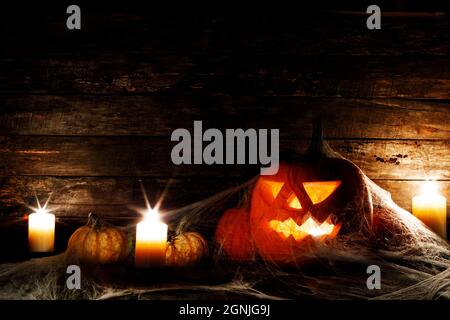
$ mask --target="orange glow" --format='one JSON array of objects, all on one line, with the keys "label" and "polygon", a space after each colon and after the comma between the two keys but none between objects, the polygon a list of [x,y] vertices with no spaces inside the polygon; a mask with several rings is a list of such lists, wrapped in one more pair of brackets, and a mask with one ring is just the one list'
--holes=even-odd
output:
[{"label": "orange glow", "polygon": [[339,231],[341,225],[335,225],[331,223],[331,219],[329,218],[321,224],[316,221],[315,219],[309,216],[304,223],[299,226],[292,218],[287,219],[284,221],[274,220],[270,221],[270,227],[277,232],[281,234],[286,238],[292,236],[296,241],[300,241],[304,239],[307,235],[317,238],[334,238]]},{"label": "orange glow", "polygon": [[299,200],[298,199],[295,195],[296,194],[292,194],[287,201],[289,207],[295,209],[302,209],[302,207]]},{"label": "orange glow", "polygon": [[317,204],[325,200],[338,188],[342,181],[319,181],[317,182],[304,182],[303,185],[307,194],[310,198],[313,204]]},{"label": "orange glow", "polygon": [[260,188],[261,192],[266,199],[275,199],[281,190],[284,184],[283,182],[269,181],[265,180],[261,180]]},{"label": "orange glow", "polygon": [[[342,181],[319,181],[315,182],[304,182],[303,185],[307,194],[311,200],[313,204],[317,204],[327,199],[340,185]],[[268,197],[269,195],[274,199],[277,197],[284,185],[284,182],[268,181],[264,181],[261,185],[261,189],[264,195],[265,193]],[[291,194],[287,200],[287,204],[290,208],[295,209],[302,209],[302,206],[299,200],[295,195],[296,194]]]},{"label": "orange glow", "polygon": [[268,182],[269,187],[270,185],[271,192],[273,196],[274,200],[275,199],[280,191],[284,184],[283,182]]}]

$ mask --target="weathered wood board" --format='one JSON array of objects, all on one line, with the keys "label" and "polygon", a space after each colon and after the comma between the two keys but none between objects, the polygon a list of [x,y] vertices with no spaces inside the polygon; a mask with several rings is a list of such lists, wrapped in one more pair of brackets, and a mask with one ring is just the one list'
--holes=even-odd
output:
[{"label": "weathered wood board", "polygon": [[139,183],[140,178],[154,199],[168,185],[166,208],[183,206],[244,182],[259,172],[255,166],[173,166],[170,161],[171,133],[176,128],[192,129],[193,120],[203,120],[205,128],[280,128],[281,150],[301,152],[307,147],[313,118],[320,116],[325,124],[325,136],[336,150],[362,168],[367,175],[391,193],[397,203],[409,211],[411,198],[419,190],[421,181],[430,178],[439,180],[442,192],[449,200],[450,166],[450,22],[446,14],[383,18],[383,29],[368,33],[364,15],[332,13],[303,13],[293,16],[206,16],[149,14],[142,12],[118,13],[86,12],[83,16],[83,29],[79,32],[67,32],[64,16],[56,10],[46,14],[0,14],[2,44],[0,54],[0,217],[20,217],[34,201],[34,189],[42,199],[54,190],[52,203],[60,217],[84,217],[91,210],[110,216],[134,218],[135,212],[129,207],[142,204]]}]

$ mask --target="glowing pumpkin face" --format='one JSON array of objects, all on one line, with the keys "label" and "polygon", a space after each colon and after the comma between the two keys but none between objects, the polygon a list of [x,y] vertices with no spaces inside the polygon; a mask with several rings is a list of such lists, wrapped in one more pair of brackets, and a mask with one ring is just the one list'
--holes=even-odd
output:
[{"label": "glowing pumpkin face", "polygon": [[254,188],[252,195],[250,213],[250,225],[251,235],[258,252],[264,259],[279,262],[289,262],[301,260],[305,253],[310,253],[317,241],[327,241],[334,238],[340,234],[352,232],[369,232],[372,218],[372,203],[361,170],[352,163],[336,155],[323,141],[320,130],[314,134],[312,143],[308,153],[290,164],[282,163],[277,174],[272,176],[260,176]]},{"label": "glowing pumpkin face", "polygon": [[282,221],[274,219],[269,222],[270,227],[277,232],[281,234],[286,238],[293,237],[295,241],[300,241],[309,236],[317,238],[327,237],[332,238],[336,236],[340,228],[340,223],[335,224],[332,215],[328,215],[325,221],[319,223],[312,214],[315,210],[314,206],[321,203],[334,193],[337,188],[341,185],[341,181],[337,181],[303,182],[299,192],[306,193],[306,195],[298,196],[295,191],[290,188],[289,185],[281,182],[274,182],[261,180],[262,189],[270,189],[271,194],[267,195],[269,199],[273,199],[273,205],[279,205],[288,210],[298,211],[303,209],[301,204],[299,198],[309,198],[306,203],[309,207],[302,211],[309,212],[301,219],[300,224],[291,217]]}]

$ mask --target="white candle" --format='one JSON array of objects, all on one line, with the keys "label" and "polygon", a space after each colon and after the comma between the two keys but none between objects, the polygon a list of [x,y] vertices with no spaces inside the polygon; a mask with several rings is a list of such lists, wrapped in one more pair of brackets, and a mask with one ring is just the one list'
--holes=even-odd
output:
[{"label": "white candle", "polygon": [[157,210],[149,210],[146,214],[143,221],[139,222],[136,229],[135,260],[135,266],[139,268],[147,268],[151,267],[153,268],[164,267],[166,256],[168,226],[159,220],[159,216]]},{"label": "white candle", "polygon": [[36,212],[29,215],[28,218],[28,232],[29,250],[32,252],[54,252],[55,221],[55,216],[52,214],[47,212],[44,208],[39,208]]},{"label": "white candle", "polygon": [[436,184],[430,181],[428,181],[423,185],[421,194],[414,197],[412,201],[412,213],[437,234],[444,238],[447,238],[447,227],[446,198],[438,193]]}]

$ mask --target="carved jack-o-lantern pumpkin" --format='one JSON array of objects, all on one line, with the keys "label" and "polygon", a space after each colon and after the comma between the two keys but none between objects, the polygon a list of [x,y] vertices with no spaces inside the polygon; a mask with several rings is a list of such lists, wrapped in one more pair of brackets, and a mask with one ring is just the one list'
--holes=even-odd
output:
[{"label": "carved jack-o-lantern pumpkin", "polygon": [[309,252],[316,241],[326,241],[333,238],[342,233],[355,232],[369,232],[372,218],[372,205],[370,195],[365,184],[363,175],[360,169],[334,152],[322,139],[322,131],[320,123],[316,123],[314,127],[313,139],[308,153],[304,156],[291,163],[282,163],[277,174],[272,176],[260,176],[253,191],[251,203],[250,218],[250,228],[255,245],[259,253],[264,259],[279,262],[289,262],[301,260],[303,254]]}]

